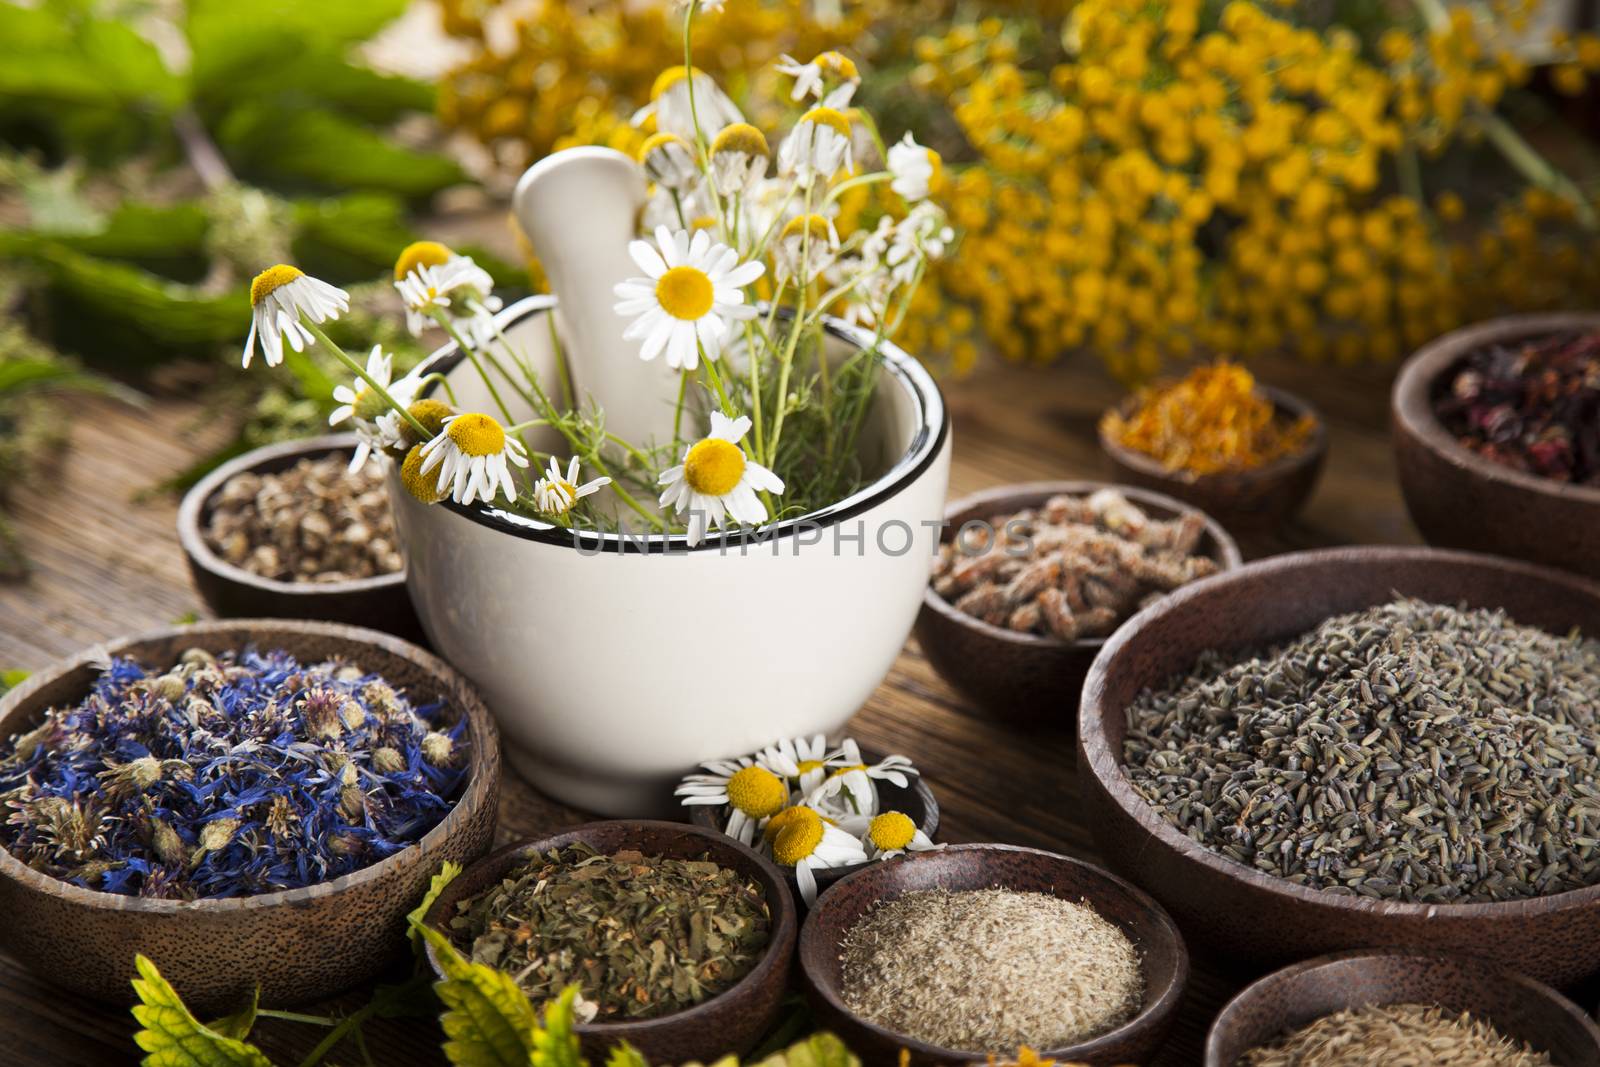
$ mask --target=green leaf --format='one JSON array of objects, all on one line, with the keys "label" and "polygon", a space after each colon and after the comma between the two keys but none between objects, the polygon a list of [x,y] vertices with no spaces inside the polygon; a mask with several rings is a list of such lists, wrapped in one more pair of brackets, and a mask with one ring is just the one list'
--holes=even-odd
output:
[{"label": "green leaf", "polygon": [[339,52],[326,48],[325,44],[270,30],[256,36],[228,41],[232,56],[213,50],[203,53],[206,62],[195,73],[195,94],[201,115],[221,119],[235,104],[269,102],[279,111],[326,107],[371,124],[389,124],[411,113],[431,113],[436,98],[433,88],[425,83],[351,64]]},{"label": "green leaf", "polygon": [[[227,1038],[242,1040],[248,1036],[255,1022],[259,1004],[259,985],[247,1005],[235,1012],[207,1024],[207,1028]],[[195,613],[189,612],[186,618],[178,620],[179,624],[196,622]]]},{"label": "green leaf", "polygon": [[607,1058],[606,1067],[650,1067],[644,1056],[630,1043],[623,1041],[611,1049]]},{"label": "green leaf", "polygon": [[557,998],[546,1005],[543,1014],[543,1026],[533,1034],[534,1049],[531,1059],[532,1067],[586,1067],[574,1027],[574,1006],[578,992],[577,985],[568,985]]},{"label": "green leaf", "polygon": [[268,34],[283,33],[329,46],[346,45],[366,39],[404,12],[409,0],[259,0],[245,5],[233,0],[188,0],[185,30],[198,65],[206,53],[218,58],[227,54],[231,43]]},{"label": "green leaf", "polygon": [[432,928],[412,923],[433,949],[445,978],[433,986],[446,1009],[439,1022],[448,1039],[442,1049],[449,1061],[462,1067],[527,1067],[533,1060],[538,1023],[534,1008],[511,976],[464,958],[445,936]]},{"label": "green leaf", "polygon": [[293,206],[296,236],[292,248],[296,263],[309,274],[327,280],[368,280],[378,273],[389,274],[400,250],[417,238],[406,224],[403,201],[392,195],[365,193],[339,197],[299,201]]},{"label": "green leaf", "polygon": [[142,1061],[144,1067],[272,1067],[271,1061],[255,1046],[207,1027],[198,1022],[169,983],[161,976],[154,963],[141,954],[136,957],[136,966],[140,976],[132,984],[141,1002],[131,1010],[142,1028],[135,1036],[135,1041],[147,1054]]},{"label": "green leaf", "polygon": [[458,165],[444,156],[411,150],[390,142],[364,125],[323,108],[286,111],[263,104],[245,104],[234,109],[215,131],[218,145],[239,174],[261,183],[291,187],[386,192],[409,198],[422,198],[466,179]]},{"label": "green leaf", "polygon": [[31,672],[23,669],[0,670],[0,694],[18,686],[30,676]]},{"label": "green leaf", "polygon": [[860,1067],[860,1061],[840,1039],[830,1033],[819,1033],[755,1064],[750,1067]]},{"label": "green leaf", "polygon": [[425,916],[444,890],[461,873],[462,867],[452,861],[445,861],[439,870],[432,877],[429,888],[419,904],[407,916],[410,927],[407,933],[420,953],[422,943],[422,939],[418,932],[424,923]]}]

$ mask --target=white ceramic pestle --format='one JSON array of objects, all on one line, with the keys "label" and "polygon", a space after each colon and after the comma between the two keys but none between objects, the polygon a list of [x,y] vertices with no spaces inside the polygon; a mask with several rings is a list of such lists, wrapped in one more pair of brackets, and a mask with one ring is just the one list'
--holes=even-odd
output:
[{"label": "white ceramic pestle", "polygon": [[648,363],[640,359],[640,343],[622,338],[629,321],[616,313],[613,287],[619,282],[644,275],[627,252],[647,193],[642,168],[621,152],[601,147],[574,147],[551,154],[528,169],[517,183],[513,204],[518,219],[544,269],[558,301],[557,322],[577,396],[590,396],[604,410],[607,429],[633,445],[670,442],[680,376],[660,357]]}]

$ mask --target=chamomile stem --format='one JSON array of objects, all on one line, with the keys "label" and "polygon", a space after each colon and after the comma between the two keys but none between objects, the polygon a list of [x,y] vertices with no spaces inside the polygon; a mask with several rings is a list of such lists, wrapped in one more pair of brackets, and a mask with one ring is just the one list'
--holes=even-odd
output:
[{"label": "chamomile stem", "polygon": [[[786,398],[791,369],[805,315],[806,299],[810,288],[809,284],[796,284],[797,299],[791,329],[781,358],[773,430],[768,445],[767,466],[774,466],[787,407]],[[801,236],[801,251],[797,273],[804,273],[809,267],[809,241],[812,228],[808,225],[803,228]],[[802,214],[810,214],[812,185],[808,183],[805,190]]]},{"label": "chamomile stem", "polygon": [[269,1009],[257,1009],[256,1016],[263,1018],[271,1018],[286,1021],[327,1027],[336,1026],[340,1020],[329,1017],[312,1015]]},{"label": "chamomile stem", "polygon": [[765,438],[762,419],[760,381],[759,368],[761,361],[760,357],[765,351],[759,352],[755,343],[755,328],[751,320],[745,320],[746,348],[749,365],[749,386],[751,398],[755,451],[758,456],[765,456],[764,442]]},{"label": "chamomile stem", "polygon": [[[555,316],[553,312],[546,315],[551,341],[554,362],[562,388],[562,393],[566,407],[570,410],[575,407],[575,399],[563,349],[556,329]],[[532,383],[536,383],[536,376],[530,364],[523,360],[524,372]],[[510,348],[509,343],[496,323],[497,337]]]},{"label": "chamomile stem", "polygon": [[686,399],[689,375],[686,371],[680,374],[680,382],[674,414],[674,425],[673,434],[675,446],[681,439],[681,422]]},{"label": "chamomile stem", "polygon": [[[457,330],[447,314],[438,309],[429,314],[444,329],[470,361],[483,381],[506,423],[511,424],[514,420],[507,406],[475,349],[467,343]],[[511,380],[502,368],[501,374]]]},{"label": "chamomile stem", "polygon": [[315,323],[303,318],[302,323],[316,339],[329,349],[343,363],[372,389],[394,410],[398,412],[418,434],[421,440],[430,440],[433,436],[409,410],[401,404],[355,360],[346,353]]},{"label": "chamomile stem", "polygon": [[731,418],[735,417],[735,412],[715,367],[715,361],[706,354],[704,347],[697,342],[702,358],[702,364],[705,368],[712,388],[720,403],[724,414]]},{"label": "chamomile stem", "polygon": [[843,194],[851,189],[892,180],[893,174],[887,171],[881,171],[855,176],[846,180],[831,188],[828,193],[826,203],[836,202]]}]

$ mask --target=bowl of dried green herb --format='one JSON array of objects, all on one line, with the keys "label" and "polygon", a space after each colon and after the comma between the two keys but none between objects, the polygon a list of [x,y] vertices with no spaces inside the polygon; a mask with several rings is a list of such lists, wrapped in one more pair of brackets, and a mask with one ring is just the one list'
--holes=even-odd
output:
[{"label": "bowl of dried green herb", "polygon": [[104,643],[37,673],[0,700],[0,793],[10,816],[0,828],[0,947],[34,971],[73,991],[109,1001],[130,1000],[136,952],[151,958],[197,1012],[230,1010],[258,989],[264,1006],[322,999],[366,980],[404,953],[406,920],[443,862],[468,863],[488,849],[494,832],[499,784],[498,738],[492,719],[469,684],[441,660],[391,635],[329,623],[260,619],[194,624]]},{"label": "bowl of dried green herb", "polygon": [[423,919],[451,939],[465,956],[513,974],[530,999],[541,1005],[572,984],[579,986],[577,1031],[586,1055],[597,1063],[624,1041],[655,1063],[706,1062],[749,1051],[770,1027],[781,1011],[797,930],[796,906],[779,869],[751,848],[718,832],[686,824],[640,820],[617,820],[580,825],[539,840],[512,843],[468,867],[443,890]]},{"label": "bowl of dried green herb", "polygon": [[1084,861],[1042,851],[1000,844],[974,844],[916,853],[875,864],[843,879],[820,898],[803,925],[799,946],[801,971],[820,1024],[836,1033],[868,1063],[894,1063],[904,1050],[916,1065],[1010,1062],[1024,1045],[1048,1060],[1114,1064],[1146,1061],[1166,1039],[1188,977],[1188,954],[1175,924],[1155,901],[1132,884]]},{"label": "bowl of dried green herb", "polygon": [[1575,1004],[1550,987],[1518,973],[1473,958],[1391,949],[1337,953],[1296,964],[1261,978],[1231,1000],[1211,1026],[1206,1045],[1204,1067],[1268,1067],[1344,1063],[1377,1064],[1426,1062],[1484,1067],[1572,1067],[1600,1064],[1600,1027]]},{"label": "bowl of dried green herb", "polygon": [[1600,579],[1600,423],[1600,312],[1508,316],[1461,329],[1433,341],[1410,358],[1395,381],[1392,397],[1393,438],[1400,482],[1411,518],[1430,545],[1487,552],[1559,567]]},{"label": "bowl of dried green herb", "polygon": [[1271,966],[1327,952],[1377,945],[1482,956],[1557,985],[1571,983],[1600,970],[1600,801],[1600,585],[1572,574],[1495,557],[1425,548],[1371,546],[1297,553],[1264,560],[1179,590],[1135,618],[1109,641],[1089,673],[1079,710],[1079,761],[1086,819],[1111,867],[1160,899],[1194,941],[1251,966]]}]

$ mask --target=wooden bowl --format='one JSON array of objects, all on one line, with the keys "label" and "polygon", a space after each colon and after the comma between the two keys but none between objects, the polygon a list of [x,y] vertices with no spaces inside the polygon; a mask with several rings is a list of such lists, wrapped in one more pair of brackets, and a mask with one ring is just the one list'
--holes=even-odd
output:
[{"label": "wooden bowl", "polygon": [[1039,1051],[1042,1058],[1091,1064],[1097,1067],[1145,1061],[1166,1039],[1188,979],[1188,953],[1174,923],[1155,901],[1133,885],[1089,863],[1048,852],[999,844],[972,844],[913,854],[877,863],[839,882],[815,904],[801,931],[799,953],[803,979],[822,1026],[835,1032],[867,1063],[894,1063],[903,1048],[917,1065],[990,1062],[988,1054],[942,1048],[894,1032],[853,1014],[841,998],[842,963],[839,950],[846,933],[874,904],[920,890],[939,889],[959,891],[1000,887],[1012,890],[1049,893],[1074,902],[1084,902],[1121,929],[1139,950],[1146,987],[1144,1007],[1133,1019],[1111,1031],[1071,1046]]},{"label": "wooden bowl", "polygon": [[1497,319],[1452,332],[1427,345],[1409,359],[1394,383],[1392,395],[1393,441],[1403,495],[1412,520],[1430,545],[1487,552],[1560,567],[1600,579],[1600,489],[1563,483],[1513,469],[1483,457],[1459,443],[1434,413],[1434,400],[1449,387],[1449,376],[1469,353],[1486,345],[1530,340],[1553,334],[1600,330],[1600,312],[1522,315]]},{"label": "wooden bowl", "polygon": [[1327,1015],[1350,1008],[1403,1003],[1432,1004],[1485,1019],[1505,1035],[1549,1054],[1559,1067],[1600,1067],[1600,1028],[1574,1004],[1548,986],[1517,973],[1472,958],[1394,950],[1327,955],[1285,968],[1256,981],[1229,1002],[1211,1026],[1206,1045],[1204,1067],[1233,1067],[1244,1053]]},{"label": "wooden bowl", "polygon": [[1561,986],[1600,969],[1600,886],[1521,901],[1438,905],[1340,895],[1303,887],[1236,862],[1193,841],[1149,805],[1122,772],[1126,709],[1139,692],[1189,669],[1203,649],[1243,650],[1302,634],[1330,616],[1388,602],[1395,593],[1473,607],[1504,608],[1516,622],[1563,634],[1576,625],[1588,634],[1600,634],[1600,586],[1566,573],[1481,555],[1411,547],[1358,547],[1281,555],[1184,587],[1136,617],[1109,641],[1089,671],[1079,715],[1079,768],[1087,821],[1112,869],[1153,891],[1195,941],[1252,966],[1271,966],[1331,951],[1377,946],[1480,955]]},{"label": "wooden bowl", "polygon": [[426,640],[406,590],[405,571],[365,578],[333,582],[291,582],[261,577],[225,560],[214,552],[204,537],[218,492],[226,482],[239,473],[277,473],[288,469],[302,459],[352,454],[357,443],[356,434],[338,434],[265,446],[245,453],[211,472],[187,491],[180,504],[177,529],[194,584],[210,611],[221,617],[271,617],[317,619],[380,629],[423,644]]},{"label": "wooden bowl", "polygon": [[[1288,423],[1310,414],[1315,424],[1307,444],[1297,452],[1248,470],[1201,475],[1169,470],[1151,456],[1125,446],[1110,438],[1102,426],[1098,438],[1118,480],[1170,495],[1206,513],[1235,534],[1273,532],[1293,518],[1308,499],[1321,473],[1328,446],[1325,422],[1313,406],[1297,396],[1273,386],[1258,384],[1257,389],[1274,403],[1277,418]],[[1135,402],[1131,396],[1124,404],[1125,408]]]},{"label": "wooden bowl", "polygon": [[370,866],[318,885],[246,897],[189,901],[141,898],[88,890],[33,870],[0,847],[0,948],[40,975],[76,992],[112,1002],[128,1002],[136,952],[151,958],[197,1013],[204,1016],[238,1008],[259,985],[263,1007],[323,999],[369,979],[406,952],[406,913],[417,905],[443,861],[468,862],[485,852],[492,842],[498,808],[500,742],[492,718],[469,684],[443,661],[386,633],[327,623],[264,619],[199,623],[106,642],[40,671],[0,700],[0,738],[36,726],[47,709],[82,699],[105,656],[127,656],[148,665],[171,664],[189,647],[216,653],[250,646],[285,651],[305,663],[343,656],[378,674],[416,700],[440,699],[468,719],[470,753],[467,777],[449,815],[416,843]]},{"label": "wooden bowl", "polygon": [[[880,801],[880,810],[903,812],[930,838],[934,840],[940,818],[940,810],[936,798],[920,772],[903,788],[886,781],[875,781]],[[695,825],[719,832],[723,822],[720,814],[726,809],[710,805],[697,805],[687,808],[690,820]],[[863,863],[834,868],[818,868],[813,871],[819,894],[840,879],[870,865]],[[805,909],[792,867],[780,868],[800,908]],[[885,754],[862,748],[861,753],[866,764],[871,765],[885,759]]]},{"label": "wooden bowl", "polygon": [[[1024,725],[1072,723],[1085,675],[1107,638],[1086,638],[1071,642],[997,627],[959,611],[928,584],[914,630],[920,647],[939,675],[990,716]],[[1141,488],[1091,481],[1032,482],[994,488],[957,500],[948,507],[942,541],[952,541],[967,521],[985,521],[1038,505],[1057,494],[1083,495],[1113,487],[1153,517],[1166,520],[1194,509],[1166,495]],[[1227,571],[1242,564],[1242,556],[1233,538],[1212,518],[1206,515],[1206,531],[1198,549]]]},{"label": "wooden bowl", "polygon": [[[743,1054],[755,1046],[781,1013],[798,925],[794,901],[778,868],[751,848],[716,831],[686,824],[644,820],[616,820],[579,825],[538,840],[525,840],[500,849],[471,865],[449,884],[423,918],[428,925],[448,935],[458,904],[495,884],[515,868],[543,853],[581,842],[606,855],[621,849],[636,849],[648,855],[700,860],[703,856],[761,883],[771,916],[771,939],[766,953],[749,974],[728,989],[691,1008],[648,1020],[576,1025],[585,1056],[595,1063],[603,1062],[609,1049],[627,1040],[652,1063],[712,1063],[729,1054]],[[441,977],[435,950],[429,945],[428,958]]]}]

